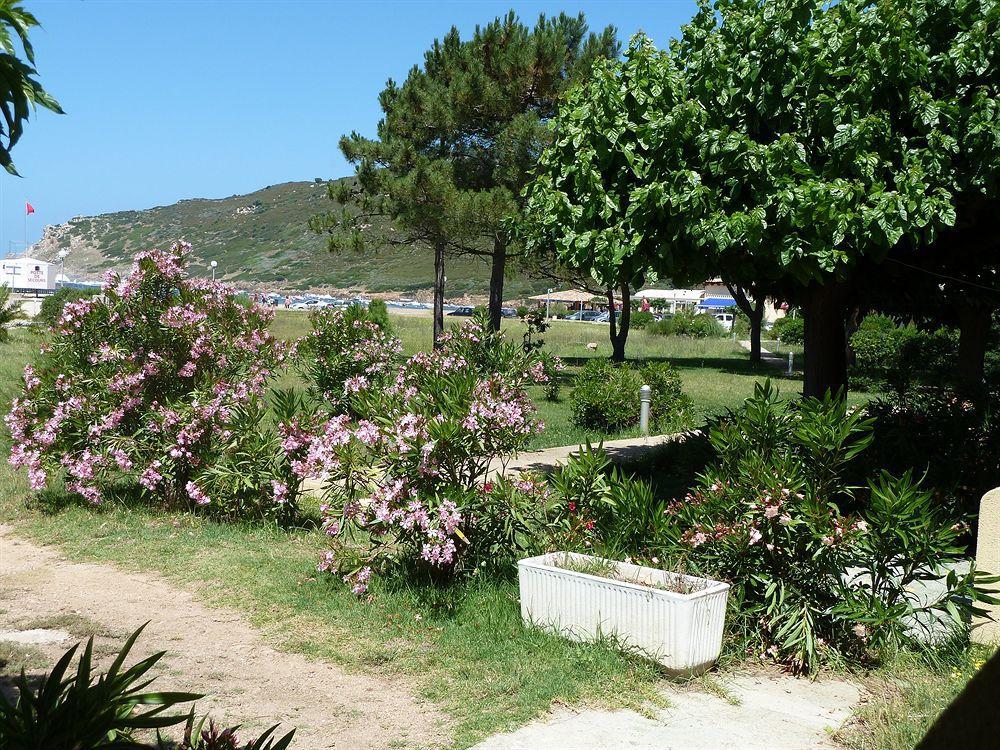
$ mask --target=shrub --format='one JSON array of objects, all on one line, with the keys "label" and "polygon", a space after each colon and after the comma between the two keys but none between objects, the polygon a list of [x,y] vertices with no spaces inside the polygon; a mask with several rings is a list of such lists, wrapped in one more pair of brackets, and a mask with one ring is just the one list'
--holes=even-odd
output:
[{"label": "shrub", "polygon": [[[667,509],[678,525],[664,540],[665,553],[704,573],[729,580],[738,629],[755,634],[763,650],[797,670],[812,670],[822,661],[847,655],[859,658],[867,653],[914,643],[916,635],[905,625],[935,610],[956,626],[977,609],[977,601],[993,601],[983,586],[994,581],[973,570],[966,575],[949,575],[940,598],[920,601],[905,590],[916,581],[939,577],[938,566],[960,560],[965,552],[957,543],[963,525],[937,510],[908,473],[898,478],[883,473],[868,483],[866,507],[845,481],[852,463],[872,442],[871,419],[834,399],[806,399],[794,405],[782,403],[768,382],[738,411],[731,412],[711,426],[710,439],[718,457],[693,491]],[[841,507],[863,506],[862,514],[845,516]],[[846,570],[859,571],[849,579]]]},{"label": "shrub", "polygon": [[869,402],[865,409],[873,420],[874,440],[872,446],[863,456],[863,470],[870,475],[884,468],[895,473],[912,470],[925,475],[927,484],[934,489],[938,503],[956,513],[975,514],[982,494],[1000,483],[1000,423],[997,419],[999,405],[996,398],[981,407],[944,387],[918,386],[901,393],[891,393]]},{"label": "shrub", "polygon": [[696,313],[690,310],[682,310],[673,315],[648,326],[647,330],[654,334],[685,336],[696,338],[708,338],[725,336],[726,331],[714,316],[704,313]]},{"label": "shrub", "polygon": [[620,365],[604,359],[592,359],[577,377],[570,397],[573,423],[579,426],[608,433],[622,431],[638,424],[640,413],[639,391],[643,384],[651,386],[650,423],[656,429],[665,429],[683,422],[691,402],[682,393],[680,375],[669,363],[651,363],[638,368],[627,365]]},{"label": "shrub", "polygon": [[32,489],[42,489],[51,473],[65,472],[69,490],[97,504],[123,483],[164,504],[185,505],[224,515],[235,515],[251,508],[256,515],[285,518],[294,510],[294,478],[281,456],[251,454],[256,480],[236,496],[212,496],[204,488],[221,460],[245,456],[268,440],[262,396],[267,382],[283,354],[268,330],[270,311],[236,302],[234,291],[214,282],[188,278],[184,269],[189,246],[180,243],[167,252],[151,251],[137,254],[131,274],[124,278],[109,274],[101,296],[67,303],[37,368],[25,368],[23,391],[6,418],[13,440],[10,462],[27,468]]},{"label": "shrub", "polygon": [[791,344],[800,344],[804,343],[804,320],[801,316],[793,317],[787,315],[776,320],[772,327],[771,332],[774,337],[784,343]]},{"label": "shrub", "polygon": [[[0,750],[21,750],[25,748],[43,748],[47,750],[95,750],[107,748],[150,748],[142,742],[148,729],[161,729],[186,723],[185,736],[179,750],[239,750],[234,729],[218,731],[212,726],[203,734],[204,718],[195,728],[193,707],[189,713],[164,713],[181,704],[202,698],[200,694],[177,692],[150,692],[146,690],[152,680],[146,676],[166,652],[159,652],[123,670],[124,662],[145,625],[130,635],[105,674],[93,677],[93,638],[89,639],[73,673],[67,673],[80,644],[72,646],[35,688],[22,671],[15,683],[19,697],[13,702],[0,690]],[[245,744],[244,750],[285,750],[293,738],[294,730],[280,739],[272,738],[277,724],[258,738]],[[164,750],[168,747],[160,740],[158,746]]]},{"label": "shrub", "polygon": [[872,388],[889,388],[900,394],[917,382],[938,383],[949,377],[957,359],[958,337],[953,330],[942,327],[931,331],[923,331],[912,325],[898,325],[891,317],[880,315],[868,315],[849,340],[855,357],[851,376],[857,384]]},{"label": "shrub", "polygon": [[652,540],[661,539],[667,532],[672,520],[665,512],[667,502],[655,496],[649,483],[628,477],[612,464],[603,446],[594,447],[588,443],[584,449],[572,455],[566,464],[559,466],[549,478],[551,502],[550,509],[550,529],[555,535],[553,546],[558,549],[586,549],[592,552],[599,549],[607,557],[619,558],[646,553]]},{"label": "shrub", "polygon": [[384,300],[379,299],[375,299],[370,301],[367,307],[367,318],[378,326],[385,332],[391,334],[393,331],[391,322],[389,318],[388,309]]},{"label": "shrub", "polygon": [[358,305],[351,305],[345,309],[321,308],[310,312],[311,333],[297,344],[297,358],[300,368],[308,379],[317,397],[326,402],[335,414],[348,407],[350,392],[371,384],[380,384],[393,369],[394,359],[402,352],[402,344],[369,311]]},{"label": "shrub", "polygon": [[0,343],[7,341],[9,337],[8,325],[21,317],[20,307],[20,303],[11,301],[11,291],[10,287],[0,285]]},{"label": "shrub", "polygon": [[333,416],[284,420],[281,426],[288,458],[299,477],[319,477],[325,480],[323,519],[333,547],[320,561],[319,570],[339,573],[358,595],[365,593],[372,574],[400,564],[447,578],[485,566],[507,564],[531,537],[531,514],[541,509],[536,486],[530,482],[486,481],[494,468],[499,468],[541,428],[526,390],[527,384],[545,381],[543,362],[487,327],[480,316],[443,336],[438,349],[416,354],[378,382],[370,380],[350,393],[347,411]]},{"label": "shrub", "polygon": [[639,310],[632,313],[630,317],[630,326],[636,329],[644,329],[648,326],[657,321],[651,312]]},{"label": "shrub", "polygon": [[36,322],[47,327],[55,327],[62,314],[64,306],[68,303],[95,296],[100,292],[96,289],[80,289],[69,287],[62,287],[43,299],[38,314],[35,319]]}]

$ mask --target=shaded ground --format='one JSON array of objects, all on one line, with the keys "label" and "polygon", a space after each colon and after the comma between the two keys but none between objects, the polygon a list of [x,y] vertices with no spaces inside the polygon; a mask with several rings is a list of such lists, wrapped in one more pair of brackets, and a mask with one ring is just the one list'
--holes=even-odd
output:
[{"label": "shaded ground", "polygon": [[148,619],[150,623],[133,652],[131,663],[155,651],[168,651],[156,669],[159,678],[153,687],[208,693],[198,706],[226,724],[242,724],[249,730],[259,730],[276,722],[296,727],[295,750],[410,748],[438,748],[449,734],[445,720],[431,705],[414,697],[403,683],[378,677],[350,675],[327,663],[272,649],[238,614],[222,609],[207,608],[190,594],[151,575],[124,572],[110,565],[71,563],[50,549],[10,537],[8,528],[0,526],[0,631],[36,628],[64,629],[77,637],[63,642],[32,645],[33,667],[38,668],[38,649],[51,663],[78,638],[94,633],[98,654],[106,658],[115,651],[127,635]]}]

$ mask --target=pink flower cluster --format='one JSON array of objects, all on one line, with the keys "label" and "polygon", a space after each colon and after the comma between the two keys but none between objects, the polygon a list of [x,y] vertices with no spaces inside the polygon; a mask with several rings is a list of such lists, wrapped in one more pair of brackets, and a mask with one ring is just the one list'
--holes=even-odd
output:
[{"label": "pink flower cluster", "polygon": [[[378,568],[401,555],[443,571],[457,571],[477,529],[469,502],[490,502],[492,495],[481,492],[484,482],[497,462],[504,462],[542,428],[524,386],[540,377],[531,362],[520,356],[497,357],[496,339],[474,324],[447,334],[438,350],[418,353],[402,364],[383,357],[343,379],[342,389],[351,400],[344,412],[307,423],[292,420],[280,427],[283,445],[296,476],[322,479],[329,490],[323,507],[324,527],[335,547],[322,558],[319,568],[328,571]],[[343,341],[374,340],[376,330],[328,313],[316,317],[323,328],[317,339]],[[370,543],[361,553],[357,550],[355,529]],[[354,359],[351,348],[337,354],[336,360]],[[351,587],[368,583],[349,573]],[[345,372],[338,364],[323,372]],[[495,370],[497,359],[508,365]],[[348,334],[335,329],[336,324],[348,329]],[[352,338],[357,331],[365,333],[361,339]]]},{"label": "pink flower cluster", "polygon": [[[38,365],[25,369],[24,388],[4,420],[14,439],[9,461],[16,467],[26,467],[32,488],[42,489],[52,471],[64,471],[69,489],[94,503],[102,501],[105,482],[124,476],[131,478],[147,491],[162,493],[168,501],[206,505],[212,502],[199,479],[221,444],[233,437],[231,422],[235,410],[248,408],[264,392],[268,378],[281,359],[281,350],[269,333],[270,311],[239,302],[234,291],[221,284],[187,278],[185,267],[190,246],[180,242],[167,251],[151,250],[137,255],[129,275],[107,274],[101,296],[67,303]],[[274,490],[275,503],[284,502],[288,495]]]}]

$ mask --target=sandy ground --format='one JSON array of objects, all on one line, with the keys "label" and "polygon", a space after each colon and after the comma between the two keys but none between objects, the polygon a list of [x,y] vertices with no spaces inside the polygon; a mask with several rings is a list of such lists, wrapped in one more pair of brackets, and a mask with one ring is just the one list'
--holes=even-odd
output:
[{"label": "sandy ground", "polygon": [[[168,651],[157,667],[156,689],[202,692],[210,695],[198,703],[199,713],[207,711],[227,725],[241,724],[249,730],[259,730],[278,722],[296,729],[294,750],[439,747],[449,734],[444,717],[431,705],[418,699],[398,681],[348,674],[327,663],[275,650],[235,612],[203,606],[190,594],[151,575],[126,573],[110,565],[70,562],[52,550],[11,537],[10,528],[0,527],[0,631],[77,617],[94,622],[104,634],[94,640],[106,659],[136,627],[150,620],[128,663],[160,650]],[[53,661],[78,638],[41,647]]]}]

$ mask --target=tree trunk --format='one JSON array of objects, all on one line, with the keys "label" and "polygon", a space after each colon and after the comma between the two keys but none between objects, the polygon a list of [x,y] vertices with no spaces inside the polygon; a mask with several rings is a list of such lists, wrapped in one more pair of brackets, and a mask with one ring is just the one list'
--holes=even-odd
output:
[{"label": "tree trunk", "polygon": [[500,330],[502,315],[503,295],[505,268],[507,253],[507,243],[499,237],[494,240],[494,248],[492,256],[491,273],[489,292],[489,307],[488,307],[490,327],[496,331]]},{"label": "tree trunk", "polygon": [[748,296],[743,288],[724,281],[726,286],[740,310],[748,317],[750,329],[749,333],[750,339],[750,362],[759,363],[762,359],[761,349],[762,327],[765,297],[761,292]]},{"label": "tree trunk", "polygon": [[763,310],[763,302],[758,307],[754,314],[749,315],[750,334],[750,362],[759,364],[762,360],[762,332]]},{"label": "tree trunk", "polygon": [[846,399],[848,385],[847,370],[844,292],[835,283],[807,288],[802,308],[804,315],[805,358],[803,396],[820,398],[829,392]]},{"label": "tree trunk", "polygon": [[433,306],[433,344],[436,349],[444,332],[443,310],[445,286],[445,243],[436,243],[434,247],[434,268],[435,272]]},{"label": "tree trunk", "polygon": [[984,382],[985,366],[985,357],[991,325],[992,311],[988,307],[962,303],[958,310],[960,334],[958,358],[956,374],[957,385],[964,390],[978,390]]},{"label": "tree trunk", "polygon": [[620,327],[616,322],[614,294],[614,287],[608,287],[607,292],[610,313],[609,320],[609,329],[612,348],[612,361],[619,362],[625,362],[625,348],[630,326],[630,291],[628,283],[623,283],[620,288],[622,305]]}]

